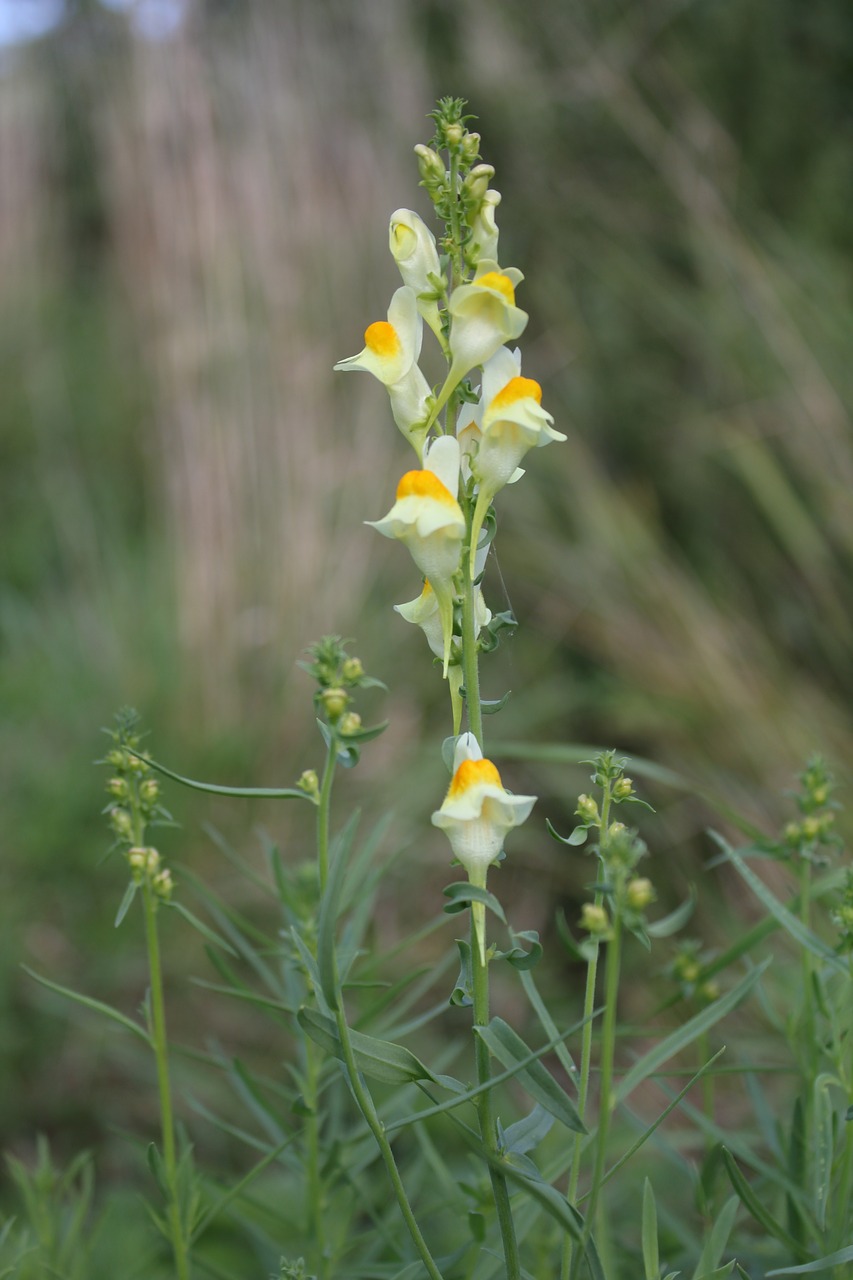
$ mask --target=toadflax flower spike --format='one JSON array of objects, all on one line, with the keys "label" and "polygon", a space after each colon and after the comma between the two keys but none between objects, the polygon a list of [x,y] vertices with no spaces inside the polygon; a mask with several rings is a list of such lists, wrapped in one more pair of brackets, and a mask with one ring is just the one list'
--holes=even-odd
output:
[{"label": "toadflax flower spike", "polygon": [[[447,833],[454,856],[464,867],[472,884],[485,889],[488,869],[501,853],[507,832],[526,821],[536,801],[535,796],[515,796],[505,790],[496,766],[484,757],[474,734],[468,733],[459,738],[455,748],[453,777],[441,808],[432,814],[432,823]],[[473,902],[472,914],[482,962],[485,963],[485,911],[483,903]]]},{"label": "toadflax flower spike", "polygon": [[447,677],[451,648],[453,619],[454,577],[459,568],[462,544],[466,530],[465,519],[457,498],[460,460],[459,445],[454,437],[445,436],[437,438],[424,453],[424,470],[406,472],[399,483],[395,504],[382,520],[368,523],[385,536],[398,539],[407,546],[417,566],[429,581],[438,604],[442,635],[443,675]]},{"label": "toadflax flower spike", "polygon": [[515,305],[515,287],[524,277],[516,268],[501,269],[495,261],[482,258],[472,281],[453,290],[448,302],[451,321],[449,340],[451,355],[451,367],[431,414],[433,421],[463,377],[473,368],[486,362],[500,346],[519,337],[526,326],[529,315]]},{"label": "toadflax flower spike", "polygon": [[480,432],[470,465],[479,488],[472,525],[470,573],[475,576],[475,554],[481,528],[490,504],[497,492],[515,477],[520,461],[531,448],[544,446],[553,441],[565,441],[567,437],[552,427],[553,417],[541,407],[541,387],[536,381],[520,376],[520,356],[501,346],[484,366],[483,373],[481,411],[479,418]]},{"label": "toadflax flower spike", "polygon": [[365,347],[358,355],[341,360],[333,366],[336,371],[367,371],[387,387],[393,415],[398,427],[415,448],[420,458],[426,432],[427,404],[431,391],[417,363],[422,344],[423,324],[414,290],[405,284],[394,293],[387,314],[387,320],[374,322],[365,332]]}]

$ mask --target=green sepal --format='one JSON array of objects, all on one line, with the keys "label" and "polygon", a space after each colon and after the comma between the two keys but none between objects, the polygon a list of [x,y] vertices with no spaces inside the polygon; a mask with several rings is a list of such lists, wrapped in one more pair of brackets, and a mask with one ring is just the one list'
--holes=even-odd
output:
[{"label": "green sepal", "polygon": [[467,882],[453,882],[443,890],[443,894],[451,900],[443,908],[445,913],[451,914],[459,912],[469,907],[472,902],[477,902],[481,903],[495,914],[506,925],[506,918],[502,907],[498,899],[486,889]]},{"label": "green sepal", "polygon": [[[402,1084],[425,1081],[436,1084],[440,1083],[431,1071],[409,1051],[400,1045],[350,1030],[349,1034],[357,1067],[365,1075],[390,1084]],[[309,1037],[329,1053],[343,1061],[344,1054],[334,1019],[317,1011],[303,1006],[297,1013],[297,1021]]]}]

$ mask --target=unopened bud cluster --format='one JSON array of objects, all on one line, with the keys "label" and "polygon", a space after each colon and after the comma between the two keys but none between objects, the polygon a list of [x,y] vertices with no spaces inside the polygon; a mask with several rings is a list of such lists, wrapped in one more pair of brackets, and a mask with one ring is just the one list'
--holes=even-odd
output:
[{"label": "unopened bud cluster", "polygon": [[123,848],[134,883],[148,885],[159,900],[167,901],[171,898],[174,886],[170,870],[162,866],[159,851],[144,844],[146,829],[159,821],[171,821],[170,816],[160,802],[160,785],[146,757],[141,751],[141,739],[138,729],[138,716],[129,708],[117,714],[115,728],[107,731],[113,741],[102,762],[111,770],[105,786],[110,800],[105,809],[110,829],[118,845]]},{"label": "unopened bud cluster", "polygon": [[[314,696],[316,709],[339,735],[346,738],[358,735],[362,730],[361,716],[351,709],[354,691],[368,687],[384,687],[381,682],[366,675],[361,659],[346,652],[346,642],[338,636],[327,636],[308,647],[308,660],[298,664],[317,681],[318,688]],[[317,795],[320,787],[314,770],[305,770],[296,785],[310,795]]]},{"label": "unopened bud cluster", "polygon": [[668,970],[670,976],[679,985],[683,997],[697,1002],[701,1005],[707,1005],[718,999],[720,992],[719,984],[713,979],[704,976],[708,961],[700,955],[700,942],[693,940],[685,940],[681,944]]},{"label": "unopened bud cluster", "polygon": [[814,756],[800,776],[800,789],[794,797],[800,816],[784,827],[782,843],[774,848],[781,857],[796,857],[814,862],[825,861],[826,854],[831,847],[840,845],[840,841],[835,829],[835,810],[839,807],[831,798],[835,783],[822,759]]}]

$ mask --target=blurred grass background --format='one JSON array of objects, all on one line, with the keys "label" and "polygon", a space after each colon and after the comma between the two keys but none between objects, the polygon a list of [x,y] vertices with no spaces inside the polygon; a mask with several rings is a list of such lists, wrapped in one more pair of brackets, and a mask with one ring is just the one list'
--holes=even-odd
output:
[{"label": "blurred grass background", "polygon": [[[402,204],[429,216],[410,149],[432,133],[424,116],[441,93],[467,96],[498,176],[502,263],[524,269],[525,363],[569,442],[531,460],[527,479],[499,503],[498,574],[486,582],[491,608],[513,607],[522,630],[484,669],[485,696],[515,695],[490,728],[492,740],[613,745],[683,771],[770,830],[785,816],[778,797],[811,751],[821,750],[849,782],[853,669],[849,657],[853,563],[853,359],[853,12],[847,0],[527,0],[250,0],[65,0],[38,38],[0,48],[0,783],[4,819],[0,951],[0,1145],[24,1148],[41,1128],[65,1151],[150,1120],[144,1068],[112,1032],[72,1022],[18,971],[18,960],[132,1011],[145,987],[136,931],[111,929],[125,877],[115,862],[104,867],[99,728],[126,702],[143,711],[157,756],[185,773],[225,782],[285,785],[317,760],[308,680],[294,665],[307,643],[326,631],[357,637],[355,650],[391,691],[364,713],[392,723],[342,790],[375,811],[394,793],[400,839],[437,898],[448,864],[439,836],[417,836],[446,784],[434,743],[447,732],[446,695],[421,637],[390,609],[419,590],[409,558],[362,525],[382,514],[410,457],[374,381],[333,376],[333,362],[356,351],[398,282],[387,248],[387,215]],[[545,813],[565,830],[587,770],[506,765],[508,785],[543,796],[524,864],[506,864],[522,927],[540,924],[590,876],[542,836]],[[294,860],[310,852],[311,826],[302,813],[176,794],[166,798],[184,827],[162,846],[233,895],[247,895],[201,826],[212,822],[250,857],[261,857],[254,827],[264,825]],[[708,810],[691,798],[656,791],[659,897],[670,906],[698,868]],[[178,1039],[189,1040],[213,1017],[185,987],[194,943],[168,937]],[[226,1043],[244,1030],[228,1021],[213,1026]]]}]

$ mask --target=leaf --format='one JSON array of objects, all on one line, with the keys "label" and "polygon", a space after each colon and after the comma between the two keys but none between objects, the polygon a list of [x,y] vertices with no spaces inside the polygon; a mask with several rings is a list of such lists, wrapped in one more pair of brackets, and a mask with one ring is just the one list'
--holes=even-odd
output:
[{"label": "leaf", "polygon": [[581,846],[586,842],[588,835],[588,826],[584,824],[576,826],[568,837],[564,837],[555,829],[550,820],[546,818],[546,826],[551,836],[558,842],[568,846]]},{"label": "leaf", "polygon": [[853,1243],[832,1254],[805,1264],[770,1271],[766,1273],[766,1280],[770,1280],[771,1277],[781,1276],[811,1274],[827,1270],[844,1263],[853,1261]]},{"label": "leaf", "polygon": [[623,1101],[637,1085],[665,1062],[680,1052],[734,1009],[744,1000],[763,973],[773,960],[769,956],[762,964],[749,972],[734,989],[698,1013],[685,1024],[660,1041],[629,1070],[620,1082],[615,1092],[617,1101]]},{"label": "leaf", "polygon": [[454,882],[443,889],[443,894],[451,900],[443,908],[445,913],[452,914],[464,910],[473,902],[480,902],[495,914],[506,925],[506,918],[502,907],[498,899],[484,888],[465,882]]},{"label": "leaf", "polygon": [[796,1255],[800,1255],[803,1251],[801,1246],[762,1204],[740,1170],[730,1151],[723,1146],[722,1154],[725,1167],[734,1191],[749,1213],[767,1232],[775,1237]]},{"label": "leaf", "polygon": [[659,1280],[660,1270],[657,1219],[655,1200],[653,1190],[647,1176],[644,1181],[642,1216],[642,1247],[645,1275],[645,1280]]},{"label": "leaf", "polygon": [[[523,1088],[553,1116],[569,1129],[579,1133],[585,1133],[586,1129],[574,1105],[566,1093],[540,1061],[536,1060],[524,1066],[518,1071],[516,1078]],[[476,1026],[474,1030],[504,1067],[514,1066],[528,1058],[533,1051],[503,1019],[495,1017],[486,1027]]]},{"label": "leaf", "polygon": [[491,715],[496,714],[506,706],[511,696],[512,691],[508,690],[503,697],[497,700],[481,700],[481,712],[485,715]]},{"label": "leaf", "polygon": [[68,999],[94,1011],[99,1012],[112,1019],[144,1040],[149,1047],[153,1048],[151,1038],[143,1027],[117,1010],[102,1002],[55,983],[41,976],[26,965],[20,967],[32,978],[43,986]]},{"label": "leaf", "polygon": [[239,954],[228,942],[202,921],[177,900],[171,900],[166,905],[177,912],[195,929],[212,944],[223,949],[235,958],[239,958]]},{"label": "leaf", "polygon": [[136,880],[132,879],[129,882],[117,912],[114,923],[115,928],[119,927],[126,915],[135,897],[139,885]]},{"label": "leaf", "polygon": [[295,788],[247,788],[226,786],[201,782],[189,779],[174,772],[158,762],[128,747],[124,747],[128,752],[165,776],[189,788],[209,793],[248,798],[296,798],[313,802],[307,793]]},{"label": "leaf", "polygon": [[737,851],[732,848],[724,838],[711,830],[710,834],[721,849],[727,859],[736,869],[755,894],[791,937],[807,950],[841,973],[848,975],[848,966],[836,953],[827,946],[781,903],[759,877],[751,869]]},{"label": "leaf", "polygon": [[833,1133],[834,1109],[829,1090],[830,1085],[840,1086],[840,1080],[827,1073],[822,1073],[816,1078],[813,1089],[814,1140],[814,1204],[816,1220],[822,1231],[826,1229],[826,1217],[829,1197],[833,1159]]},{"label": "leaf", "polygon": [[545,1137],[553,1126],[554,1117],[537,1102],[528,1115],[522,1119],[514,1123],[504,1131],[498,1120],[500,1146],[506,1152],[523,1154],[532,1149]]},{"label": "leaf", "polygon": [[147,1161],[150,1170],[164,1199],[168,1201],[170,1196],[166,1171],[162,1158],[154,1142],[150,1142],[147,1148]]},{"label": "leaf", "polygon": [[582,942],[577,942],[571,932],[564,911],[560,910],[555,916],[555,922],[559,938],[570,957],[577,962],[587,964],[594,956],[598,943],[593,939],[587,939]]},{"label": "leaf", "polygon": [[666,916],[659,920],[646,924],[646,930],[650,937],[661,938],[670,936],[682,928],[692,915],[697,901],[697,895],[695,889],[691,885],[688,899]]},{"label": "leaf", "polygon": [[[439,1083],[433,1073],[408,1050],[397,1044],[350,1030],[349,1035],[358,1069],[368,1076],[388,1083],[399,1084],[421,1081]],[[298,1012],[297,1017],[299,1023],[308,1036],[332,1055],[343,1061],[344,1055],[335,1020],[328,1016],[303,1006]]]},{"label": "leaf", "polygon": [[454,988],[451,994],[449,1003],[456,1007],[471,1007],[473,1003],[473,976],[470,945],[466,940],[456,939],[456,943],[460,956],[460,971]]},{"label": "leaf", "polygon": [[[490,1164],[500,1172],[526,1189],[531,1196],[539,1201],[542,1206],[584,1249],[590,1280],[606,1280],[594,1242],[591,1238],[584,1241],[584,1220],[578,1210],[555,1188],[545,1181],[529,1160],[525,1160],[525,1167],[523,1171],[507,1159],[491,1158],[487,1155]],[[529,1172],[532,1165],[534,1172]]]},{"label": "leaf", "polygon": [[537,965],[543,955],[543,951],[538,932],[533,930],[512,932],[512,937],[514,942],[520,939],[529,944],[530,949],[526,950],[521,946],[513,946],[510,951],[496,953],[497,957],[504,958],[517,970],[521,972],[531,969]]},{"label": "leaf", "polygon": [[706,1240],[692,1280],[711,1280],[713,1276],[729,1274],[734,1263],[726,1264],[725,1268],[717,1270],[720,1257],[725,1247],[732,1229],[738,1208],[738,1198],[734,1195],[726,1203],[717,1216],[710,1233]]}]

